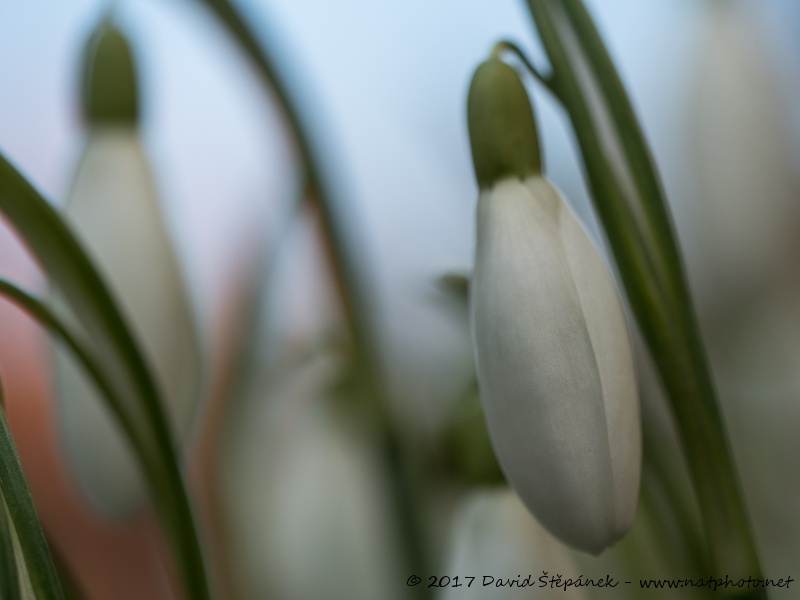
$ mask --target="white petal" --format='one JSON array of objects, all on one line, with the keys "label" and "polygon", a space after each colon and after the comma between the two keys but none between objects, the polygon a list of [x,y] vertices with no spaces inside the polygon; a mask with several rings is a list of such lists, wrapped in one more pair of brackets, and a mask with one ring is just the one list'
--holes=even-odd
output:
[{"label": "white petal", "polygon": [[555,194],[534,195],[530,187],[515,179],[507,179],[481,195],[478,208],[478,235],[472,308],[478,373],[490,433],[501,466],[519,495],[544,526],[567,543],[596,554],[615,540],[614,486],[601,379],[591,339],[560,233],[561,201]]},{"label": "white petal", "polygon": [[[562,241],[578,295],[597,363],[604,402],[615,494],[615,539],[620,537],[631,527],[636,512],[641,468],[641,442],[639,409],[635,370],[627,324],[617,290],[607,267],[586,231],[576,219],[567,204],[562,201],[559,222]],[[557,197],[557,193],[545,179],[531,178],[526,183],[536,197],[551,194]]]}]

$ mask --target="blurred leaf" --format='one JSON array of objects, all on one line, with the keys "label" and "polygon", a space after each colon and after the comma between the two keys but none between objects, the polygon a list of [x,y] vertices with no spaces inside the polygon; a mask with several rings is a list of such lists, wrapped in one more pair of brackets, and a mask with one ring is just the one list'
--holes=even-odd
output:
[{"label": "blurred leaf", "polygon": [[116,303],[87,255],[60,216],[0,154],[0,210],[15,228],[46,272],[54,286],[61,292],[97,351],[93,358],[113,391],[109,404],[139,457],[153,495],[154,502],[174,551],[188,597],[203,600],[210,597],[201,548],[174,442],[164,413],[162,400],[141,353]]},{"label": "blurred leaf", "polygon": [[370,304],[367,300],[366,290],[356,268],[358,254],[354,250],[354,215],[344,215],[337,204],[331,180],[325,169],[326,161],[314,142],[313,129],[306,115],[302,114],[290,93],[286,79],[270,55],[261,44],[253,30],[232,2],[225,0],[196,0],[211,10],[239,44],[274,94],[283,117],[287,120],[300,154],[309,189],[308,200],[317,211],[321,224],[321,231],[341,304],[361,360],[371,367],[367,371],[367,377],[374,378],[377,344],[372,329]]},{"label": "blurred leaf", "polygon": [[[0,278],[0,294],[16,304],[26,312],[53,335],[65,343],[84,369],[108,403],[112,412],[119,421],[131,440],[137,440],[135,432],[130,429],[130,425],[121,409],[119,401],[113,387],[85,345],[44,303],[25,292],[10,282]],[[145,452],[141,449],[137,449],[137,456]]]},{"label": "blurred leaf", "polygon": [[475,487],[482,486],[501,485],[506,483],[505,477],[497,461],[491,442],[477,387],[477,381],[473,381],[457,406],[455,415],[445,432],[443,437],[444,457],[446,467],[456,479],[469,486]]},{"label": "blurred leaf", "polygon": [[760,568],[722,422],[716,396],[668,208],[650,152],[620,78],[592,20],[580,0],[526,0],[552,67],[551,88],[563,103],[572,121],[596,209],[602,222],[632,308],[658,368],[676,416],[709,537],[714,568],[732,576],[760,574]]},{"label": "blurred leaf", "polygon": [[456,300],[466,309],[469,303],[470,279],[469,274],[455,273],[450,272],[438,277],[437,284],[439,289],[450,297]]},{"label": "blurred leaf", "polygon": [[[5,411],[0,409],[0,491],[2,495],[1,503],[2,539],[0,543],[0,565],[2,581],[2,598],[12,600],[25,597],[22,590],[27,585],[19,579],[18,562],[23,564],[31,590],[36,599],[56,600],[64,598],[56,572],[36,511],[35,507],[5,415]],[[0,385],[0,399],[4,395]]]}]

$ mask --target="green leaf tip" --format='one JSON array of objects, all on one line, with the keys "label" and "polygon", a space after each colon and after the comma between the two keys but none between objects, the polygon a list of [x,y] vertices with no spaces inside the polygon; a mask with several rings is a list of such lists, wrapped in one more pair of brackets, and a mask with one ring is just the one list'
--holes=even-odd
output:
[{"label": "green leaf tip", "polygon": [[136,67],[128,41],[117,28],[104,20],[90,37],[85,53],[83,78],[83,105],[85,118],[89,124],[136,124],[139,117],[139,94],[136,73]]},{"label": "green leaf tip", "polygon": [[537,129],[529,97],[516,70],[497,58],[492,57],[477,68],[473,76],[468,95],[468,123],[474,168],[479,187],[483,189],[493,186],[500,179],[511,176],[523,178],[541,173],[541,161]]}]

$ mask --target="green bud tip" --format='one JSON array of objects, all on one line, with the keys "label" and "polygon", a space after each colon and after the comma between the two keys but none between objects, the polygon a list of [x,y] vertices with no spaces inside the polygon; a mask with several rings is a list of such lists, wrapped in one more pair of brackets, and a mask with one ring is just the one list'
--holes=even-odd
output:
[{"label": "green bud tip", "polygon": [[118,29],[104,21],[95,31],[88,42],[85,55],[83,78],[83,106],[85,116],[88,122],[94,124],[103,123],[136,124],[139,116],[139,102],[136,69],[128,42]]},{"label": "green bud tip", "polygon": [[515,69],[493,56],[477,68],[473,76],[468,95],[468,123],[475,174],[481,189],[489,188],[500,179],[511,176],[523,178],[541,173],[541,162],[537,129],[529,97]]}]

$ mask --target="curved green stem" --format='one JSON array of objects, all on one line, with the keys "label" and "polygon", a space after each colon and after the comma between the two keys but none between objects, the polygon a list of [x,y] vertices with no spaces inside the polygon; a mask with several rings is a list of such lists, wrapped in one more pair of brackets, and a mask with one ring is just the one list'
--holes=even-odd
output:
[{"label": "curved green stem", "polygon": [[552,92],[554,92],[553,88],[552,75],[548,74],[543,74],[533,63],[522,49],[516,44],[508,40],[502,40],[495,44],[491,53],[492,58],[500,58],[504,52],[508,51],[514,54],[534,77],[540,83]]}]

